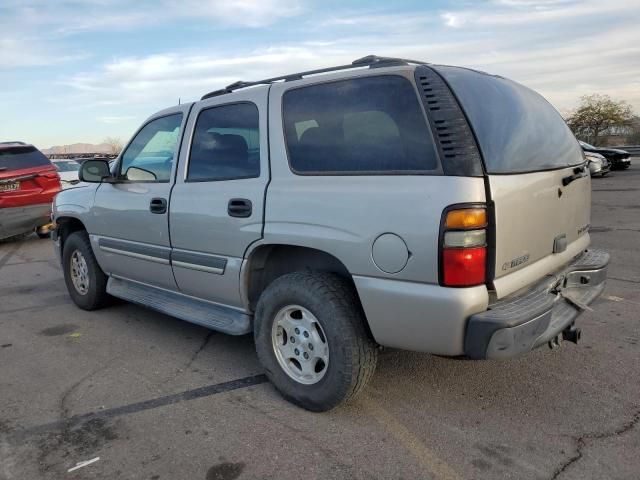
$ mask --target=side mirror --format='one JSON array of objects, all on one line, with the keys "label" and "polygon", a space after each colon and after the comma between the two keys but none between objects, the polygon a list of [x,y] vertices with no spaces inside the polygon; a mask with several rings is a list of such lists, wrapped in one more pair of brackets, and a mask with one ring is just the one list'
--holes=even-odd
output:
[{"label": "side mirror", "polygon": [[157,178],[154,173],[144,169],[136,167],[129,167],[126,172],[126,176],[127,180],[134,181],[155,181]]},{"label": "side mirror", "polygon": [[94,183],[101,183],[106,178],[111,176],[110,168],[108,161],[102,160],[86,160],[81,166],[79,173],[79,177],[80,181]]}]

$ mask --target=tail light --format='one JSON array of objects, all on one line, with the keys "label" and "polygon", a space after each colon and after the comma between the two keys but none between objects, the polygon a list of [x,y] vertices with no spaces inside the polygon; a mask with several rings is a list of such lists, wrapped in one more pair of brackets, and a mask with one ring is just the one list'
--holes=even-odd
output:
[{"label": "tail light", "polygon": [[40,173],[40,177],[41,176],[48,179],[60,179],[60,175],[56,172],[43,172],[45,173]]},{"label": "tail light", "polygon": [[450,208],[444,211],[441,231],[440,259],[441,271],[441,285],[449,287],[465,287],[478,285],[486,283],[487,237],[487,212],[485,207],[477,207]]}]

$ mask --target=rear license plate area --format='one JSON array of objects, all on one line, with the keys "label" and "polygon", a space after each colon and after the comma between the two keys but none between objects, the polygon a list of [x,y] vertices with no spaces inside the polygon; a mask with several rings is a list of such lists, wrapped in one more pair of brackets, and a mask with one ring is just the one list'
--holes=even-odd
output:
[{"label": "rear license plate area", "polygon": [[16,191],[20,189],[20,183],[18,182],[14,182],[10,183],[0,183],[0,192],[7,192]]}]

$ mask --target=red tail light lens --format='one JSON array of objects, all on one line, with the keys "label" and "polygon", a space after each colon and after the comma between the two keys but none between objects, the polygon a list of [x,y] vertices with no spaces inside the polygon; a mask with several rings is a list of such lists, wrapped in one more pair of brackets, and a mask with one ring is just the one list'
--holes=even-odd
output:
[{"label": "red tail light lens", "polygon": [[465,248],[444,248],[442,256],[443,266],[442,270],[443,274],[443,283],[447,286],[454,286],[459,287],[479,285],[485,283],[486,273],[486,247]]},{"label": "red tail light lens", "polygon": [[445,210],[443,216],[441,238],[441,285],[449,287],[466,287],[480,285],[486,283],[486,269],[487,251],[486,244],[487,212],[485,206],[462,206],[458,208],[452,208]]},{"label": "red tail light lens", "polygon": [[59,179],[60,177],[58,173],[56,172],[46,172],[40,174],[42,177],[50,179]]}]

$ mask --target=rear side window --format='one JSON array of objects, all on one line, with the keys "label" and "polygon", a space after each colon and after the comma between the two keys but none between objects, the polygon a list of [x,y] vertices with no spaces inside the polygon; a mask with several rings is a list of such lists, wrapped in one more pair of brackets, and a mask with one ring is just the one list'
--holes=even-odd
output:
[{"label": "rear side window", "polygon": [[439,168],[437,158],[428,128],[412,83],[403,77],[392,75],[344,80],[298,88],[285,92],[283,99],[283,110],[285,134],[291,168],[295,173],[306,174],[388,174],[435,173]]},{"label": "rear side window", "polygon": [[483,156],[487,172],[496,174],[507,173],[522,173],[561,168],[578,164],[583,161],[581,148],[569,128],[554,107],[536,92],[510,80],[463,68],[438,66],[434,67],[445,79],[454,91],[474,130]]},{"label": "rear side window", "polygon": [[16,170],[27,168],[46,166],[51,164],[47,157],[36,148],[32,146],[23,146],[6,149],[0,149],[0,172]]},{"label": "rear side window", "polygon": [[251,103],[240,103],[213,107],[202,111],[197,120],[190,155],[187,177],[187,181],[215,181],[258,177],[260,173],[259,134],[259,116],[257,106]]}]

